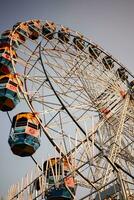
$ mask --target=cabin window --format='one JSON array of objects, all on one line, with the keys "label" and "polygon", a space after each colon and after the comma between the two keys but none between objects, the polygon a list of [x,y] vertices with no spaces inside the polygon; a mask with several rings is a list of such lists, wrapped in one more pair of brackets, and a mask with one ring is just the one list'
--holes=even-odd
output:
[{"label": "cabin window", "polygon": [[27,118],[22,118],[18,120],[17,119],[16,126],[16,127],[25,126],[27,126]]},{"label": "cabin window", "polygon": [[0,53],[3,53],[4,51],[4,49],[0,49]]},{"label": "cabin window", "polygon": [[9,79],[8,77],[3,77],[5,78],[0,79],[0,83],[7,83]]},{"label": "cabin window", "polygon": [[32,123],[28,122],[28,126],[37,130],[38,128],[38,126]]},{"label": "cabin window", "polygon": [[10,84],[16,87],[17,87],[17,83],[14,82],[10,80],[9,83]]},{"label": "cabin window", "polygon": [[51,176],[56,175],[57,172],[57,176],[58,175],[62,175],[62,171],[61,164],[57,164],[59,163],[55,164],[55,165],[51,167],[51,164],[49,169],[48,172],[47,177],[48,179],[50,175]]}]

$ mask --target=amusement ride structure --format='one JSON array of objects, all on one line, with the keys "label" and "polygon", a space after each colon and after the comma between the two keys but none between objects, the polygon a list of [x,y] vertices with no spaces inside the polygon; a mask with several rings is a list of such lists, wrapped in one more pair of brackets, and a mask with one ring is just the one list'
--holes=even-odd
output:
[{"label": "amusement ride structure", "polygon": [[[11,127],[8,142],[12,151],[15,155],[23,157],[30,156],[38,168],[36,177],[29,178],[27,177],[22,186],[15,185],[9,189],[7,200],[33,200],[37,199],[56,200],[97,200],[116,199],[121,200],[134,199],[134,132],[133,128],[134,122],[134,77],[129,70],[111,55],[99,46],[81,34],[61,25],[57,25],[50,21],[30,20],[26,22],[20,22],[16,24],[9,30],[2,33],[0,37],[0,110],[6,112],[11,122]],[[45,139],[44,152],[49,146],[54,155],[43,162],[43,166],[39,165],[33,156],[40,146],[40,141]],[[17,112],[20,103],[25,104],[23,112]],[[11,119],[11,114],[14,109],[15,115]]]}]

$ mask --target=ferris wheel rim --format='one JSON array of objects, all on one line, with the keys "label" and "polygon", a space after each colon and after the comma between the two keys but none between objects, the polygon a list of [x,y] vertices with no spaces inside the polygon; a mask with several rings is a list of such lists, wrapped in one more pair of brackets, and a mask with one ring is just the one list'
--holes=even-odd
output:
[{"label": "ferris wheel rim", "polygon": [[[101,49],[99,49],[107,55],[110,55],[108,54],[104,51]],[[90,44],[94,44],[95,43],[91,43],[91,41]],[[56,34],[57,34],[57,32],[53,33]],[[86,39],[85,41],[87,42]],[[99,50],[98,46],[97,47]],[[28,20],[27,22],[29,22]],[[34,112],[33,110],[32,112]],[[22,23],[23,23],[23,22],[22,21]],[[17,27],[16,28],[17,30]],[[14,31],[15,31],[15,30],[14,29]],[[74,36],[74,35],[73,34],[73,36]],[[96,45],[97,44],[95,44],[95,45]],[[113,59],[113,58],[112,57],[112,59]],[[114,59],[114,61],[115,61],[115,60]],[[118,62],[118,64],[119,64],[119,63]],[[34,109],[34,108],[33,107],[33,109]],[[88,42],[88,43],[89,43],[89,42]]]}]

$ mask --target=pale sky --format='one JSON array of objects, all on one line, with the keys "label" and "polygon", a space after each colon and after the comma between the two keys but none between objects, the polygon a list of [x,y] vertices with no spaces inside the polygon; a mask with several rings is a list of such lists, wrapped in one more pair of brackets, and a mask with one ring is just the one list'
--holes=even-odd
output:
[{"label": "pale sky", "polygon": [[[62,24],[73,29],[82,33],[86,36],[90,38],[109,52],[122,63],[133,72],[134,72],[133,60],[134,56],[134,47],[133,43],[134,35],[134,0],[35,0],[7,0],[5,1],[1,0],[0,25],[0,30],[1,32],[12,27],[15,23],[19,21],[23,21],[36,18],[43,20],[51,20],[58,24]],[[1,137],[0,144],[0,196],[5,194],[10,185],[17,182],[21,177],[25,175],[29,169],[31,169],[34,165],[30,158],[21,158],[14,155],[11,152],[7,142],[9,133],[10,125],[10,121],[5,113],[0,112],[0,121],[1,119],[0,128],[0,133]],[[42,147],[35,156],[38,161],[41,157],[41,151],[45,151],[44,147]]]}]

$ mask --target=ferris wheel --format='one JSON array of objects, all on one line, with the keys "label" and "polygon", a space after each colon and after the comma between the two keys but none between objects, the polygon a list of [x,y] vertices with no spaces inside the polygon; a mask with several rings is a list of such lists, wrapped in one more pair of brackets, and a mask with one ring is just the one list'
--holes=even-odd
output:
[{"label": "ferris wheel", "polygon": [[[29,156],[36,162],[33,155],[40,146],[40,141],[45,140],[44,145],[44,153],[49,146],[52,155],[43,163],[43,168],[39,167],[41,174],[22,188],[9,195],[7,199],[23,199],[70,200],[75,199],[80,200],[84,199],[101,200],[110,198],[117,199],[128,199],[133,198],[134,182],[134,133],[133,129],[134,119],[134,77],[129,70],[111,55],[99,46],[85,37],[80,33],[72,30],[64,26],[56,24],[50,21],[30,20],[26,22],[20,22],[16,24],[10,29],[1,34],[0,41],[0,110],[7,113],[11,122],[11,128],[8,141],[12,152],[17,155],[22,157]],[[28,191],[27,197],[23,194],[25,190]],[[15,114],[11,120],[11,113],[14,111]],[[21,109],[21,113],[16,111]],[[32,192],[27,188],[32,188]]]}]

